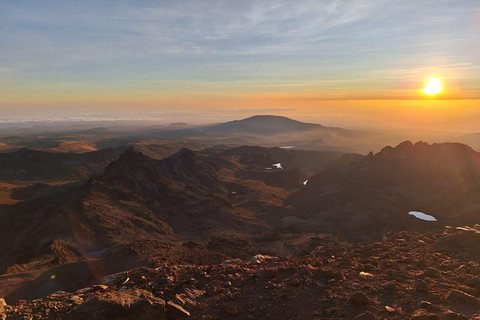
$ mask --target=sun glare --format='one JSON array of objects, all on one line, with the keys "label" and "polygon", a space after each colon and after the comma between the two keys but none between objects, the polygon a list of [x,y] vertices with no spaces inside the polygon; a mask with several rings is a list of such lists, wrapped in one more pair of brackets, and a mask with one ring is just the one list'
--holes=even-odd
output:
[{"label": "sun glare", "polygon": [[422,92],[428,95],[435,95],[441,92],[442,92],[442,84],[438,78],[430,78],[426,84],[424,90],[423,88]]}]

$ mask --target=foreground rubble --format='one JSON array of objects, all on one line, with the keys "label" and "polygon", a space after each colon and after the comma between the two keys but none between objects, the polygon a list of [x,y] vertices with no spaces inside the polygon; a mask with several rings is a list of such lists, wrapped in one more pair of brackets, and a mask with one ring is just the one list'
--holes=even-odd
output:
[{"label": "foreground rubble", "polygon": [[440,319],[480,319],[480,226],[458,228],[448,227],[441,234],[422,234],[411,232],[389,233],[384,236],[383,241],[348,250],[344,247],[318,247],[308,256],[301,258],[281,258],[258,255],[247,261],[236,259],[213,265],[166,265],[156,269],[141,268],[105,277],[102,284],[79,290],[73,293],[57,292],[42,299],[31,301],[22,301],[10,306],[0,300],[0,314],[7,319],[201,319],[401,319],[431,320]]}]

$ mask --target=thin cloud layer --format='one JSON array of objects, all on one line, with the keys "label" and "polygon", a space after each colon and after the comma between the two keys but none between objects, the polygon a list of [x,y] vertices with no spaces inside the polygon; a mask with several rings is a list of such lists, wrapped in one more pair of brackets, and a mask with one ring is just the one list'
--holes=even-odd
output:
[{"label": "thin cloud layer", "polygon": [[415,91],[426,77],[447,77],[455,90],[450,98],[479,98],[480,12],[478,1],[377,1],[373,0],[287,1],[132,1],[18,1],[0,2],[0,97],[3,105],[41,103],[93,102],[122,100],[125,95],[147,99],[163,99],[164,95],[188,93],[222,95],[285,94],[302,96],[316,94],[326,99],[415,98]]}]

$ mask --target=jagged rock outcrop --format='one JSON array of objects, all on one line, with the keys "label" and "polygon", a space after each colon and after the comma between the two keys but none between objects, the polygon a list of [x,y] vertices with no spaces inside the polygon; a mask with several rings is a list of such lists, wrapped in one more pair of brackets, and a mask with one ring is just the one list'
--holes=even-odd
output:
[{"label": "jagged rock outcrop", "polygon": [[[380,152],[343,167],[327,170],[310,178],[305,188],[301,188],[287,199],[286,203],[294,206],[296,212],[300,212],[305,216],[314,216],[323,221],[323,230],[357,233],[376,233],[380,235],[390,230],[400,230],[437,231],[447,224],[459,225],[476,223],[480,208],[480,154],[469,147],[458,143],[427,144],[423,142],[413,143],[406,141],[394,148],[386,147]],[[408,215],[408,211],[420,211],[435,217],[439,222],[426,222]]]}]

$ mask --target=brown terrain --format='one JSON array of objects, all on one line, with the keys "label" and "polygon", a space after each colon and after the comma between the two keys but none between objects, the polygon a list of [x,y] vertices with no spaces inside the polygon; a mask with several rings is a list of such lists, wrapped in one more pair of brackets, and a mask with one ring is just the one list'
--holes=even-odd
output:
[{"label": "brown terrain", "polygon": [[[195,319],[418,319],[467,319],[479,316],[478,253],[479,243],[478,213],[480,209],[480,154],[466,145],[455,143],[430,144],[405,142],[365,156],[347,152],[351,147],[327,148],[322,139],[293,143],[321,146],[321,150],[301,150],[285,144],[281,147],[234,146],[235,139],[243,140],[249,132],[279,139],[291,133],[316,131],[345,138],[354,133],[341,129],[277,119],[257,130],[255,125],[262,117],[209,127],[148,131],[138,138],[111,135],[107,140],[89,141],[94,149],[75,149],[78,144],[68,143],[73,149],[63,150],[48,141],[30,142],[37,146],[0,154],[0,297],[1,316],[11,319],[175,319],[188,316]],[[437,221],[424,221],[411,215],[408,211],[420,211],[435,217]],[[186,139],[171,140],[175,135]]]},{"label": "brown terrain", "polygon": [[[44,298],[31,301],[22,301],[3,307],[7,319],[255,319],[474,319],[480,318],[480,284],[479,271],[480,226],[468,227],[459,228],[449,227],[439,234],[409,232],[387,233],[381,241],[354,248],[336,245],[318,246],[310,254],[300,258],[256,255],[248,259],[233,259],[214,264],[210,263],[173,265],[164,263],[148,268],[138,268],[104,277],[99,284],[71,292],[58,291]],[[57,280],[52,273],[49,278],[53,284]]]},{"label": "brown terrain", "polygon": [[[286,231],[279,237],[276,228],[269,222],[276,211],[282,210],[282,199],[302,185],[301,181],[311,174],[326,168],[332,161],[341,157],[341,152],[299,151],[253,147],[226,148],[222,147],[196,152],[184,149],[163,160],[156,160],[130,148],[105,167],[104,174],[96,174],[99,168],[89,164],[87,154],[62,154],[23,150],[4,155],[6,165],[3,173],[8,182],[3,185],[4,197],[0,212],[4,223],[1,228],[3,238],[10,240],[2,242],[3,253],[0,259],[0,272],[1,293],[8,301],[36,298],[60,287],[50,287],[42,275],[49,270],[58,268],[61,288],[72,290],[94,283],[102,276],[163,259],[170,263],[212,261],[219,261],[231,256],[246,256],[245,246],[253,246],[249,253],[276,251],[286,237],[301,242],[309,242],[314,235],[296,236]],[[209,261],[202,250],[195,255],[184,252],[192,250],[182,245],[190,240],[208,243]],[[222,240],[232,238],[239,248],[223,248]],[[74,169],[62,171],[66,163],[75,163]],[[272,163],[283,163],[283,169],[272,168]],[[261,243],[262,249],[250,243]],[[77,179],[92,175],[88,180]],[[29,179],[45,181],[32,183]]]}]

